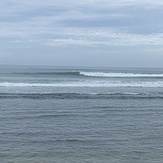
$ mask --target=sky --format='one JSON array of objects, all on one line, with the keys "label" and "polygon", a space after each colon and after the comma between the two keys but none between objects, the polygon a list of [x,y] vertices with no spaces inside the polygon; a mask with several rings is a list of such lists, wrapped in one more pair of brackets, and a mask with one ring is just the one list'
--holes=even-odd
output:
[{"label": "sky", "polygon": [[163,67],[163,21],[162,17],[163,13],[163,0],[81,0],[9,0],[1,0],[0,5],[0,64],[19,65],[38,65],[61,66],[89,66],[112,67]]}]

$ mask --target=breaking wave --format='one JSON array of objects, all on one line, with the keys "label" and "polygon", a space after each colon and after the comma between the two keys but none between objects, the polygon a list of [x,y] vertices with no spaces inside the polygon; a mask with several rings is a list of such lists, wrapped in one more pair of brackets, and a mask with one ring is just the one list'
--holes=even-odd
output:
[{"label": "breaking wave", "polygon": [[127,73],[111,73],[97,72],[80,72],[79,74],[81,75],[93,77],[122,77],[120,78],[125,77],[136,77],[141,78],[139,77],[145,78],[149,78],[147,77],[154,78],[162,78],[163,76],[163,74],[141,74]]},{"label": "breaking wave", "polygon": [[[19,73],[21,72],[17,73],[15,72],[10,74],[9,72],[10,75],[23,76],[21,75],[26,76],[44,76],[48,77],[63,76],[61,77],[65,76],[65,77],[69,76],[82,77],[80,76],[87,77],[96,77],[119,78],[163,78],[163,74],[159,73],[161,74],[151,74],[139,73],[141,74],[137,73],[119,73],[103,72],[97,72],[81,71],[65,71],[61,72],[25,72]],[[3,75],[3,73],[0,73],[1,74]]]}]

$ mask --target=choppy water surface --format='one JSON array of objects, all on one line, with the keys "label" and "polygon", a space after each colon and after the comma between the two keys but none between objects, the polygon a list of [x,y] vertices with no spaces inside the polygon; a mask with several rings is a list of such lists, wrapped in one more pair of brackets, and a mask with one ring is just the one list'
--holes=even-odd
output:
[{"label": "choppy water surface", "polygon": [[47,67],[7,66],[1,66],[0,73],[0,162],[25,163],[64,163],[84,163],[82,162],[107,163],[162,163],[163,157],[163,74],[163,69],[126,69],[110,68],[106,69],[100,68],[69,68]]}]

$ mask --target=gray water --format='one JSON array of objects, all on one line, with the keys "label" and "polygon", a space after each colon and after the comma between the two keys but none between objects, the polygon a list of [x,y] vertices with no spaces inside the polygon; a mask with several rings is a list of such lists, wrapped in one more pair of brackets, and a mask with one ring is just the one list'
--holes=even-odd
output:
[{"label": "gray water", "polygon": [[0,66],[0,162],[3,163],[99,163],[162,163],[163,159],[163,79],[163,69],[149,69],[101,68],[87,68],[53,67],[5,66]]}]

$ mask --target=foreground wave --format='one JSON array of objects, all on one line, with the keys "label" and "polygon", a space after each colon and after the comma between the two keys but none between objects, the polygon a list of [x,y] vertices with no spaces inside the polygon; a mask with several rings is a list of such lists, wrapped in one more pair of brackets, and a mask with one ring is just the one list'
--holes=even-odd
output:
[{"label": "foreground wave", "polygon": [[97,93],[62,93],[0,93],[0,98],[16,98],[39,99],[132,99],[143,98],[147,98],[154,99],[159,98],[163,99],[163,93],[134,93],[136,92],[131,93],[125,92],[126,93],[116,92],[114,93],[103,93],[105,94]]}]

